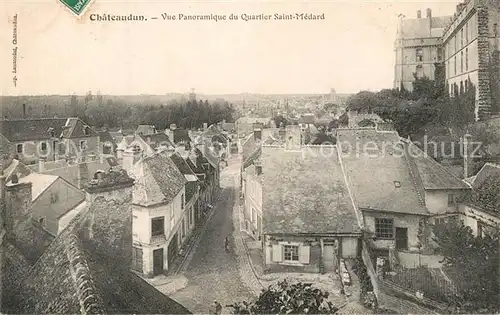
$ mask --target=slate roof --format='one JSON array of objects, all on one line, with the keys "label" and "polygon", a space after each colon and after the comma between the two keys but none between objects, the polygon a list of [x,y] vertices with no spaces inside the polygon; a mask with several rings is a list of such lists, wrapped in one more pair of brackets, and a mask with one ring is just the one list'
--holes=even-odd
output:
[{"label": "slate roof", "polygon": [[101,131],[97,134],[99,135],[99,140],[101,143],[105,143],[107,142],[112,143],[114,151],[116,149],[117,145],[114,139],[109,131]]},{"label": "slate roof", "polygon": [[[339,130],[337,139],[341,149],[343,165],[356,203],[361,210],[375,210],[400,213],[426,215],[428,212],[410,171],[410,168],[404,154],[404,149],[395,152],[395,147],[399,145],[403,148],[397,133],[388,132],[380,133],[374,130]],[[368,148],[371,150],[356,150],[356,148]],[[369,148],[366,143],[370,143]]]},{"label": "slate roof", "polygon": [[242,154],[243,162],[245,162],[253,153],[255,151],[260,147],[260,145],[259,141],[255,139],[253,134],[252,134],[247,137],[247,139],[243,142],[242,147]]},{"label": "slate roof", "polygon": [[188,142],[192,142],[192,140],[189,136],[188,130],[184,129],[177,129],[173,131],[174,139],[170,139],[175,143]]},{"label": "slate roof", "polygon": [[187,181],[184,176],[179,170],[176,165],[167,154],[161,152],[145,158],[139,163],[137,163],[133,170],[133,176],[136,180],[133,192],[133,203],[141,205],[148,206],[160,203],[170,203],[184,186]]},{"label": "slate roof", "polygon": [[[170,314],[189,314],[190,312],[179,304],[161,293],[129,270],[129,266],[125,262],[117,260],[113,253],[106,252],[106,242],[104,248],[99,239],[89,237],[85,230],[90,221],[95,224],[94,233],[101,233],[106,230],[106,223],[100,221],[96,222],[91,219],[97,213],[124,213],[123,207],[129,208],[130,200],[112,200],[93,203],[74,218],[70,223],[55,239],[42,256],[19,283],[19,286],[9,301],[9,313],[42,314],[153,314],[157,313]],[[120,234],[124,231],[116,230]]]},{"label": "slate roof", "polygon": [[450,173],[440,164],[420,149],[415,145],[411,143],[410,148],[411,156],[415,162],[422,180],[423,187],[427,190],[438,189],[470,189],[470,187],[464,182]]},{"label": "slate roof", "polygon": [[45,140],[52,139],[48,129],[53,128],[55,137],[59,137],[67,120],[66,118],[51,118],[49,119],[37,119],[15,120],[0,120],[0,133],[11,142],[19,142],[33,140]]},{"label": "slate roof", "polygon": [[[443,16],[441,17],[432,17],[430,22],[427,18],[404,19],[403,22],[402,33],[405,39],[419,38],[436,37],[440,37],[443,35],[444,29],[452,20],[453,16]],[[423,11],[422,14],[426,14]]]},{"label": "slate roof", "polygon": [[[173,153],[170,157],[179,170],[184,176],[186,178],[187,182],[185,186],[185,197],[186,201],[189,201],[195,193],[198,187],[197,178],[185,159],[181,157],[178,153]],[[194,176],[194,181],[190,181],[191,176]]]},{"label": "slate roof", "polygon": [[[64,127],[63,126],[62,135],[65,138],[76,138],[91,137],[100,136],[95,130],[78,118],[68,118]],[[85,133],[86,129],[88,134]]]},{"label": "slate roof", "polygon": [[[347,233],[360,233],[360,229],[342,172],[341,167],[336,154],[330,155],[321,154],[320,146],[303,148],[303,152],[285,152],[283,148],[263,146],[262,151],[263,170],[262,179],[263,207],[263,230],[264,234],[297,233],[305,233],[309,234],[322,233],[336,234]],[[332,146],[329,150],[336,150]]]}]

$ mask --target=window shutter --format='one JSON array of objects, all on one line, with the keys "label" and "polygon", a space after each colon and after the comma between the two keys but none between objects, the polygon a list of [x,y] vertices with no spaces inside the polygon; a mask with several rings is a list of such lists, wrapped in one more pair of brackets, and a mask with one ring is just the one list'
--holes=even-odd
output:
[{"label": "window shutter", "polygon": [[272,248],[272,261],[276,262],[280,262],[283,260],[282,257],[282,246],[280,245],[273,245]]},{"label": "window shutter", "polygon": [[299,259],[300,263],[307,264],[309,264],[310,260],[310,246],[300,246],[299,249]]}]

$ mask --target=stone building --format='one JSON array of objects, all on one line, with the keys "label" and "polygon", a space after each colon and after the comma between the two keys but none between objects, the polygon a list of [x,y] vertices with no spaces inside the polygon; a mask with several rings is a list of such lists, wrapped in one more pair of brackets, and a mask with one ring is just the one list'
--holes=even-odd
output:
[{"label": "stone building", "polygon": [[394,46],[395,56],[395,71],[394,88],[399,88],[403,87],[410,92],[413,88],[412,84],[414,80],[415,76],[419,78],[426,77],[432,80],[434,79],[436,64],[442,62],[441,38],[443,34],[444,29],[451,20],[451,16],[433,17],[431,9],[426,9],[426,17],[422,17],[422,12],[417,10],[417,18],[401,18],[398,24],[398,29],[396,39]]},{"label": "stone building", "polygon": [[465,2],[458,4],[456,12],[451,22],[445,30],[442,38],[446,73],[446,80],[448,91],[451,97],[466,92],[471,83],[476,89],[476,104],[475,109],[476,119],[484,119],[497,110],[498,96],[497,88],[492,91],[492,86],[498,86],[498,24],[500,20],[500,5],[497,1],[479,0],[466,0]]}]

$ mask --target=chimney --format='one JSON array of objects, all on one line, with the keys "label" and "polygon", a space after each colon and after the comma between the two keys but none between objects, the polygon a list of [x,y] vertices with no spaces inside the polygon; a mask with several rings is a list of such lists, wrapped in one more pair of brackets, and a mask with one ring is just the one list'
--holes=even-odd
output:
[{"label": "chimney", "polygon": [[122,168],[128,172],[130,172],[136,163],[142,158],[143,154],[143,153],[139,145],[135,145],[125,150],[124,151],[122,155]]},{"label": "chimney", "polygon": [[421,10],[417,10],[417,18],[420,19],[421,17]]},{"label": "chimney", "polygon": [[255,165],[256,175],[262,175],[262,162],[260,161],[255,161],[257,162],[253,165]]},{"label": "chimney", "polygon": [[471,152],[473,152],[473,147],[472,136],[468,133],[464,135],[463,140],[463,157],[464,171],[464,175],[463,173],[464,178],[468,178],[474,174],[472,174],[473,170],[473,157],[471,156]]},{"label": "chimney", "polygon": [[176,124],[170,124],[170,128],[169,126],[170,130],[176,130],[177,128],[176,129]]},{"label": "chimney", "polygon": [[285,151],[296,151],[301,150],[301,148],[303,144],[303,136],[299,126],[297,125],[288,125],[286,126],[285,137],[286,137],[285,142]]},{"label": "chimney", "polygon": [[208,123],[203,123],[203,131],[207,130],[208,128]]},{"label": "chimney", "polygon": [[45,157],[41,157],[40,156],[38,165],[39,167],[39,173],[43,173],[45,170]]},{"label": "chimney", "polygon": [[80,189],[84,189],[88,184],[89,180],[89,176],[88,172],[89,172],[87,163],[83,162],[79,162],[77,165],[77,188]]},{"label": "chimney", "polygon": [[262,140],[262,126],[263,128],[262,124],[258,123],[254,123],[253,126],[253,131],[254,139],[260,141]]},{"label": "chimney", "polygon": [[86,216],[87,220],[83,224],[83,233],[85,238],[91,243],[98,253],[105,257],[114,257],[112,263],[116,261],[116,268],[128,268],[128,265],[123,265],[123,261],[131,263],[132,259],[132,246],[133,242],[132,237],[132,192],[134,181],[127,174],[126,170],[110,170],[106,172],[95,173],[86,190],[90,213]]},{"label": "chimney", "polygon": [[430,8],[427,8],[426,11],[426,17],[430,19],[431,17],[432,19],[432,12]]},{"label": "chimney", "polygon": [[286,129],[283,127],[281,127],[278,132],[279,136],[279,139],[282,141],[286,140],[285,139],[286,133]]},{"label": "chimney", "polygon": [[25,119],[26,119],[26,104],[22,104],[22,118]]},{"label": "chimney", "polygon": [[31,182],[24,181],[20,181],[17,174],[13,174],[10,181],[6,184],[5,201],[5,226],[7,234],[15,239],[17,245],[20,245],[22,252],[26,254],[31,251],[29,247],[33,244],[33,238],[29,231],[30,231],[32,223],[32,186]]}]

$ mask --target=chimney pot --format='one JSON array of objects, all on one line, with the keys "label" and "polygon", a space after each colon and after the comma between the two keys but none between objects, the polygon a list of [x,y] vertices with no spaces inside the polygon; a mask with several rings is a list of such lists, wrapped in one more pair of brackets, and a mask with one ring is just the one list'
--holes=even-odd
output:
[{"label": "chimney pot", "polygon": [[421,16],[421,10],[417,10],[417,18],[419,18],[420,20]]},{"label": "chimney pot", "polygon": [[430,8],[427,8],[426,13],[426,17],[428,18],[432,18],[432,12]]},{"label": "chimney pot", "polygon": [[18,174],[14,174],[11,176],[11,180],[12,184],[17,184],[19,183],[19,179],[17,175]]}]

